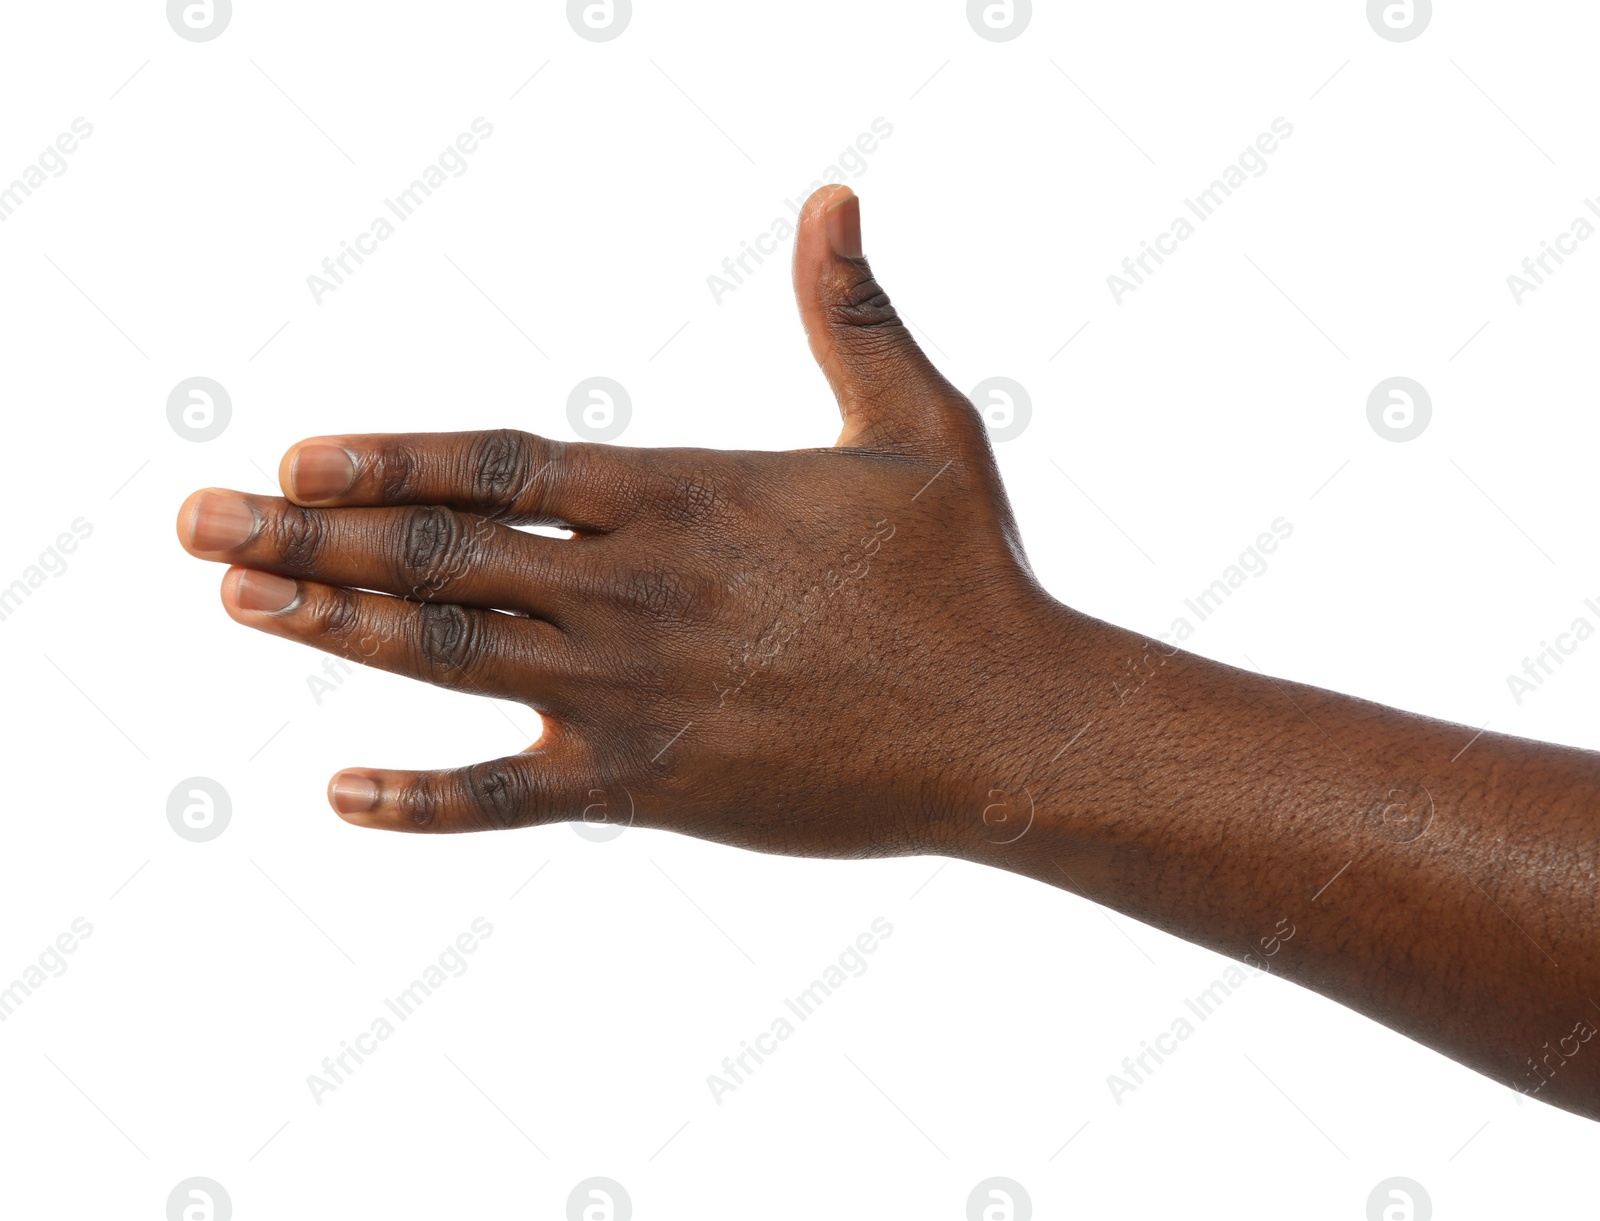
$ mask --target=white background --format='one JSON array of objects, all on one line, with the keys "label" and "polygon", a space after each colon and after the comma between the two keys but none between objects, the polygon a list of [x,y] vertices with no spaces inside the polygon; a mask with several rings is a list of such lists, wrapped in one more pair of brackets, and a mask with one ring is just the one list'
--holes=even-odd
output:
[{"label": "white background", "polygon": [[[314,700],[323,656],[233,625],[216,602],[221,569],[186,558],[172,536],[182,496],[206,484],[269,492],[280,452],[312,433],[517,427],[571,439],[565,396],[586,376],[617,378],[634,401],[624,444],[780,448],[828,443],[838,418],[798,327],[782,253],[717,303],[706,282],[881,117],[893,127],[852,183],[876,272],[957,385],[1006,375],[1031,392],[1032,423],[999,454],[1035,568],[1058,598],[1120,625],[1159,633],[1278,516],[1294,535],[1188,643],[1198,652],[1463,723],[1591,746],[1598,642],[1518,705],[1505,680],[1600,594],[1592,560],[1594,241],[1518,305],[1505,281],[1600,190],[1593,136],[1594,5],[1450,3],[1412,43],[1378,38],[1359,3],[1044,4],[1012,42],[978,38],[958,2],[638,3],[621,38],[583,41],[558,3],[247,3],[214,42],[181,40],[157,2],[6,5],[0,48],[0,183],[19,175],[80,115],[94,132],[0,227],[8,492],[0,586],[20,577],[76,518],[94,532],[1,626],[9,770],[0,978],[13,979],[79,916],[95,931],[0,1028],[7,1210],[21,1216],[160,1218],[176,1182],[200,1174],[224,1184],[237,1217],[562,1217],[575,1183],[602,1174],[625,1185],[637,1217],[964,1217],[968,1191],[993,1174],[1022,1183],[1038,1217],[1364,1218],[1370,1189],[1393,1174],[1423,1183],[1438,1219],[1593,1216],[1594,1125],[1511,1093],[1384,1028],[1275,978],[1252,979],[1120,1105],[1105,1081],[1223,971],[1225,960],[1030,880],[928,857],[859,864],[777,859],[640,829],[594,844],[564,826],[494,836],[394,837],[349,828],[325,806],[325,780],[342,765],[450,766],[521,750],[538,730],[533,714],[363,670]],[[320,1105],[305,1082],[479,915],[495,926],[469,965]],[[869,964],[720,1106],[705,1082],[879,915],[895,927]],[[305,280],[481,115],[495,134],[346,284],[317,304]],[[1105,281],[1281,115],[1295,134],[1145,285],[1117,305]],[[1422,437],[1397,445],[1368,426],[1367,393],[1396,374],[1427,386],[1435,413]],[[232,823],[211,843],[187,843],[167,825],[167,794],[198,774],[232,794]],[[193,375],[223,383],[234,413],[220,438],[195,444],[168,427],[167,393]]]}]

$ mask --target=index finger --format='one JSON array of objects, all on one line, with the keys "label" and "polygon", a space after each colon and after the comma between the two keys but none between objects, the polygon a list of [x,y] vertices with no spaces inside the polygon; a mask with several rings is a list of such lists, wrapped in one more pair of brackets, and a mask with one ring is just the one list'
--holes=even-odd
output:
[{"label": "index finger", "polygon": [[415,504],[442,505],[512,524],[565,526],[584,532],[607,532],[620,524],[628,487],[626,464],[616,448],[586,443],[564,443],[513,429],[478,432],[334,435],[307,439],[288,449],[279,466],[279,481],[286,497],[304,506],[349,507]]}]

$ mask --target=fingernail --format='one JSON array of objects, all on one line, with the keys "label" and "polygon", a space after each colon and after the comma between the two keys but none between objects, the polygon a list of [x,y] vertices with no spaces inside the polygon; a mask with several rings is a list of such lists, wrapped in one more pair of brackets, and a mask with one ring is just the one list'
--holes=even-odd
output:
[{"label": "fingernail", "polygon": [[292,464],[290,480],[293,491],[300,500],[319,501],[330,499],[347,491],[356,479],[356,469],[350,453],[340,447],[322,444],[308,444],[298,450]]},{"label": "fingernail", "polygon": [[242,610],[258,612],[278,612],[291,606],[299,595],[298,586],[295,581],[275,574],[253,571],[244,571],[239,577],[236,592],[236,601]]},{"label": "fingernail", "polygon": [[330,801],[336,811],[342,815],[363,813],[369,811],[378,803],[380,792],[378,785],[368,778],[342,773],[335,777],[330,786]]},{"label": "fingernail", "polygon": [[215,552],[232,550],[249,541],[257,529],[257,519],[251,507],[238,497],[206,494],[197,505],[192,519],[190,542],[193,548],[200,551]]},{"label": "fingernail", "polygon": [[861,233],[859,198],[852,193],[848,197],[830,205],[825,216],[825,226],[829,242],[836,256],[849,259],[859,259],[863,257]]}]

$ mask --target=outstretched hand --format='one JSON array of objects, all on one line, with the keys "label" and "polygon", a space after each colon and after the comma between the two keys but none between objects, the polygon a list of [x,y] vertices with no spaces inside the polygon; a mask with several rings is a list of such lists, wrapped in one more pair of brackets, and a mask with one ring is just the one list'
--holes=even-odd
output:
[{"label": "outstretched hand", "polygon": [[[208,488],[187,498],[178,517],[179,540],[194,557],[231,564],[221,584],[224,608],[240,624],[444,687],[528,704],[544,719],[541,739],[519,754],[442,772],[355,766],[330,782],[332,806],[354,825],[421,832],[503,829],[580,818],[635,822],[768,851],[848,857],[938,851],[982,830],[982,813],[1008,760],[990,755],[1030,688],[1038,698],[1040,629],[1058,636],[1063,613],[1030,577],[980,416],[919,349],[862,256],[859,199],[838,185],[811,196],[797,228],[793,281],[808,342],[837,399],[844,426],[835,447],[786,453],[634,448],[559,442],[520,432],[325,436],[294,445],[280,464],[283,499]],[[569,528],[572,538],[551,538],[513,528],[535,524]]]},{"label": "outstretched hand", "polygon": [[[524,702],[544,717],[541,739],[522,754],[444,772],[352,767],[332,779],[330,801],[354,824],[415,832],[503,828],[579,818],[630,821],[767,851],[847,857],[930,852],[967,858],[1046,881],[1320,991],[1525,1092],[1600,1119],[1600,1056],[1579,1051],[1600,1029],[1595,872],[1600,756],[1420,718],[1204,659],[1087,618],[1051,600],[1030,575],[979,416],[918,349],[861,257],[859,203],[845,187],[828,187],[809,200],[796,235],[795,286],[810,345],[838,400],[844,428],[834,449],[754,453],[568,445],[519,433],[320,437],[290,449],[280,470],[286,500],[211,490],[190,497],[178,523],[191,554],[230,563],[222,600],[237,622],[444,686]],[[571,528],[564,540],[513,529],[536,522]]]}]

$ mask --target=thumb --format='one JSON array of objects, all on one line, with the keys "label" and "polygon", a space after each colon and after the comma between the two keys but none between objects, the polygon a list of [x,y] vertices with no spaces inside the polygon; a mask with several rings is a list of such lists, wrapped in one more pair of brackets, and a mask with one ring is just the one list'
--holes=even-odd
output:
[{"label": "thumb", "polygon": [[829,381],[843,417],[839,446],[931,454],[948,449],[954,436],[984,435],[972,404],[943,377],[919,347],[862,256],[860,200],[848,187],[830,184],[810,195],[798,224],[793,266],[794,286],[801,317],[813,355]]}]

